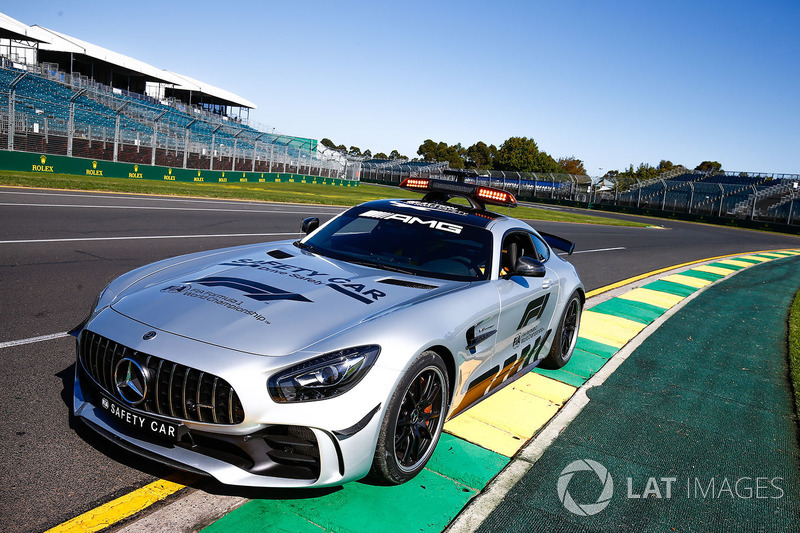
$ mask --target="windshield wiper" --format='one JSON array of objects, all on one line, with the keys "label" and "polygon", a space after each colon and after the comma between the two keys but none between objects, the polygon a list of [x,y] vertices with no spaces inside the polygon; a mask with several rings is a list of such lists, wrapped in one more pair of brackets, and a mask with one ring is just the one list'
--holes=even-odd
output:
[{"label": "windshield wiper", "polygon": [[299,239],[292,244],[302,250],[304,250],[321,255],[326,255],[317,248],[310,244],[301,242]]}]

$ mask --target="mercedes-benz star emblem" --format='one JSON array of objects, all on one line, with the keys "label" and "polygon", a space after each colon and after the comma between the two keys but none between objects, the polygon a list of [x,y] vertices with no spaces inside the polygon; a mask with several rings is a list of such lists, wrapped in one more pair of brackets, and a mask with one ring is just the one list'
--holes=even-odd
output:
[{"label": "mercedes-benz star emblem", "polygon": [[122,399],[134,406],[143,402],[147,393],[148,371],[137,362],[129,358],[123,358],[117,363],[114,376],[116,389]]},{"label": "mercedes-benz star emblem", "polygon": [[150,340],[156,337],[157,333],[156,331],[149,331],[142,336],[143,340]]}]

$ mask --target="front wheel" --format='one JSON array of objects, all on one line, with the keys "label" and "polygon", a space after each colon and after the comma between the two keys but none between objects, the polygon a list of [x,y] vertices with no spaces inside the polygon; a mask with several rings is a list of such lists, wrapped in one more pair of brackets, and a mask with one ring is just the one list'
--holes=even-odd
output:
[{"label": "front wheel", "polygon": [[570,297],[565,308],[558,327],[549,353],[540,365],[544,368],[555,369],[560,368],[567,364],[574,350],[577,340],[579,330],[583,304],[582,299],[578,291],[575,291]]},{"label": "front wheel", "polygon": [[440,355],[430,350],[419,355],[402,378],[391,398],[382,424],[376,448],[370,475],[379,481],[394,485],[403,483],[413,478],[422,470],[432,454],[440,436],[447,411],[449,400],[447,368]]}]

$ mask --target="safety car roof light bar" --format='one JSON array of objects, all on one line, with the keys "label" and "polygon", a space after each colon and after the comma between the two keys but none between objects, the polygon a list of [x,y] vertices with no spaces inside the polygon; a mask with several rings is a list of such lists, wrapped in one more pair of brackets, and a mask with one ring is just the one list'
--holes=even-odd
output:
[{"label": "safety car roof light bar", "polygon": [[423,178],[407,178],[400,184],[401,188],[427,193],[423,199],[427,201],[433,201],[446,202],[450,197],[457,196],[466,198],[474,209],[485,210],[485,204],[489,204],[516,208],[517,202],[513,194],[503,190],[494,188],[442,180]]}]

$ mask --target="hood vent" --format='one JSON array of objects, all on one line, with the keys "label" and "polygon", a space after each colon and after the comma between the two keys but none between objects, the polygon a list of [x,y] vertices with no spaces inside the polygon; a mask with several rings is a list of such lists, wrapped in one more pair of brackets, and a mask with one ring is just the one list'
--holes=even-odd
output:
[{"label": "hood vent", "polygon": [[293,255],[288,253],[281,250],[275,249],[277,250],[272,250],[268,252],[267,251],[267,255],[277,259],[286,259],[294,257]]},{"label": "hood vent", "polygon": [[400,279],[387,278],[387,279],[380,280],[377,282],[392,285],[405,287],[426,290],[430,290],[438,288],[438,286],[429,285],[417,282],[408,281]]}]

